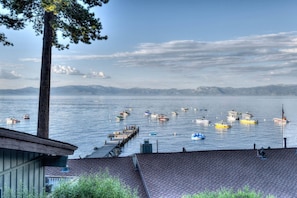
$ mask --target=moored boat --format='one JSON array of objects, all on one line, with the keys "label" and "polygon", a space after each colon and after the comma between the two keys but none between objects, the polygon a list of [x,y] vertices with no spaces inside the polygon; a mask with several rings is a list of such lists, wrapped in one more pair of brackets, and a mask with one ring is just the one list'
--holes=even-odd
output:
[{"label": "moored boat", "polygon": [[232,121],[239,120],[239,117],[241,113],[238,112],[234,110],[230,110],[232,111],[228,111],[228,113],[227,117],[228,121]]},{"label": "moored boat", "polygon": [[15,118],[11,117],[12,118],[7,118],[6,121],[7,124],[15,124],[20,122],[21,121]]},{"label": "moored boat", "polygon": [[186,112],[190,109],[186,107],[182,107],[181,110],[185,112]]},{"label": "moored boat", "polygon": [[199,118],[194,121],[198,124],[207,125],[208,125],[212,122],[204,117],[201,118]]},{"label": "moored boat", "polygon": [[273,118],[274,123],[281,124],[286,124],[290,121],[288,120],[287,120],[286,116],[284,114],[284,109],[282,105],[282,117],[280,118]]},{"label": "moored boat", "polygon": [[169,117],[165,116],[167,115],[161,114],[158,116],[158,120],[161,121],[166,122],[164,121],[169,121]]},{"label": "moored boat", "polygon": [[145,116],[150,116],[151,114],[152,113],[148,110],[147,109],[144,113]]},{"label": "moored boat", "polygon": [[30,115],[29,114],[25,114],[23,117],[23,119],[30,119]]},{"label": "moored boat", "polygon": [[220,122],[215,123],[215,128],[220,129],[226,129],[231,128],[231,125],[228,124],[222,121]]},{"label": "moored boat", "polygon": [[191,139],[194,140],[200,140],[205,139],[205,135],[201,133],[194,133],[191,135]]},{"label": "moored boat", "polygon": [[258,120],[252,119],[241,119],[240,122],[242,124],[258,124]]}]

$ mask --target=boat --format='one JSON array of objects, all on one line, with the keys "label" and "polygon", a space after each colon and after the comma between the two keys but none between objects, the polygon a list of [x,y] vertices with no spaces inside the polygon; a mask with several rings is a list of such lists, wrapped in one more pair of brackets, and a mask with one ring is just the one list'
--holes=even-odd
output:
[{"label": "boat", "polygon": [[130,112],[126,110],[121,112],[120,111],[120,116],[121,116],[125,117],[130,115]]},{"label": "boat", "polygon": [[282,118],[273,118],[274,123],[281,124],[285,124],[289,123],[289,120],[286,119],[286,117]]},{"label": "boat", "polygon": [[150,132],[149,135],[152,136],[156,136],[157,134],[157,132]]},{"label": "boat", "polygon": [[152,117],[150,118],[157,119],[159,115],[157,113],[153,113],[150,115]]},{"label": "boat", "polygon": [[124,120],[124,117],[120,115],[119,115],[117,116],[116,117],[116,121],[120,121]]},{"label": "boat", "polygon": [[239,120],[239,117],[234,115],[228,115],[227,117],[227,121],[233,122],[234,121]]},{"label": "boat", "polygon": [[190,109],[186,107],[182,107],[181,110],[185,112],[186,112]]},{"label": "boat", "polygon": [[15,124],[20,122],[21,121],[15,118],[11,117],[12,118],[7,118],[6,121],[7,124]]},{"label": "boat", "polygon": [[152,113],[148,110],[147,109],[144,113],[145,116],[150,116],[151,114]]},{"label": "boat", "polygon": [[273,118],[274,123],[281,124],[285,124],[289,123],[289,119],[288,121],[285,115],[284,114],[284,110],[282,105],[282,117],[280,118]]},{"label": "boat", "polygon": [[238,112],[234,110],[230,110],[232,111],[228,111],[227,119],[228,121],[232,121],[239,120],[239,117],[241,113]]},{"label": "boat", "polygon": [[252,118],[253,116],[254,115],[248,112],[242,114],[242,119],[247,120]]},{"label": "boat", "polygon": [[178,114],[178,112],[174,111],[172,112],[172,116],[177,116]]},{"label": "boat", "polygon": [[169,121],[169,117],[165,116],[167,115],[161,114],[158,116],[158,120],[163,122],[168,121]]},{"label": "boat", "polygon": [[200,118],[199,118],[194,121],[198,124],[208,125],[212,122],[204,117]]},{"label": "boat", "polygon": [[258,124],[258,120],[252,119],[241,119],[240,122],[242,124]]},{"label": "boat", "polygon": [[201,140],[205,139],[205,135],[201,133],[194,133],[191,135],[191,139],[194,140]]},{"label": "boat", "polygon": [[29,114],[25,114],[23,117],[23,119],[30,119],[30,115]]},{"label": "boat", "polygon": [[220,122],[215,123],[215,128],[220,129],[226,129],[231,128],[231,125],[228,124],[222,121]]}]

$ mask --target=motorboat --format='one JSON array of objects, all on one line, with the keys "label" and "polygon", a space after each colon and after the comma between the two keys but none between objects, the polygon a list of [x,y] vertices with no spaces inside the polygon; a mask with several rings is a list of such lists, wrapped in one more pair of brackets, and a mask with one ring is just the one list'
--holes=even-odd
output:
[{"label": "motorboat", "polygon": [[199,118],[194,121],[198,124],[208,125],[212,122],[204,117],[200,118]]},{"label": "motorboat", "polygon": [[227,117],[227,121],[233,122],[240,119],[238,118],[240,117],[233,115],[228,115]]},{"label": "motorboat", "polygon": [[178,112],[174,111],[170,114],[172,114],[172,116],[177,116],[178,114]]},{"label": "motorboat", "polygon": [[125,110],[125,111],[120,112],[120,115],[124,117],[131,115],[130,114],[130,112]]},{"label": "motorboat", "polygon": [[25,114],[23,117],[23,119],[30,119],[30,115],[29,114]]},{"label": "motorboat", "polygon": [[116,121],[120,121],[124,120],[124,117],[120,115],[119,115],[117,116],[116,117]]},{"label": "motorboat", "polygon": [[258,124],[258,120],[252,119],[241,119],[240,122],[242,124]]},{"label": "motorboat", "polygon": [[205,135],[201,133],[194,133],[191,135],[191,139],[194,140],[201,140],[205,139]]},{"label": "motorboat", "polygon": [[239,120],[239,117],[241,113],[238,112],[234,110],[230,110],[232,111],[228,111],[228,113],[227,117],[228,121],[232,121]]},{"label": "motorboat", "polygon": [[231,125],[226,123],[222,121],[220,122],[215,123],[215,128],[220,129],[226,129],[231,128]]},{"label": "motorboat", "polygon": [[152,113],[148,110],[147,109],[144,113],[145,116],[150,116],[151,114]]},{"label": "motorboat", "polygon": [[15,124],[20,122],[21,121],[15,118],[11,117],[12,118],[7,118],[6,121],[7,124]]},{"label": "motorboat", "polygon": [[169,121],[169,117],[165,116],[167,115],[161,114],[158,116],[158,120],[161,121],[166,122],[164,121]]},{"label": "motorboat", "polygon": [[185,112],[186,112],[190,109],[186,107],[182,107],[181,110]]},{"label": "motorboat", "polygon": [[154,119],[157,119],[159,115],[156,113],[151,113],[150,117]]},{"label": "motorboat", "polygon": [[242,113],[242,119],[246,120],[250,120],[253,116],[254,115],[248,112],[245,113]]}]

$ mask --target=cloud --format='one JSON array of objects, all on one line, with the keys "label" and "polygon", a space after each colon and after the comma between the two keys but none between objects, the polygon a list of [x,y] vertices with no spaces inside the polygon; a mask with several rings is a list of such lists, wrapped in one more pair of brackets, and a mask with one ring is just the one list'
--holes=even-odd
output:
[{"label": "cloud", "polygon": [[110,76],[106,76],[103,72],[94,72],[94,71],[88,74],[86,74],[82,77],[87,78],[101,78],[106,79],[110,78]]},{"label": "cloud", "polygon": [[70,66],[69,66],[55,65],[57,66],[53,66],[52,69],[53,72],[59,74],[74,75],[83,75],[80,71],[75,68],[74,68]]},{"label": "cloud", "polygon": [[17,79],[21,78],[21,75],[19,74],[15,71],[9,71],[2,69],[0,71],[0,79]]}]

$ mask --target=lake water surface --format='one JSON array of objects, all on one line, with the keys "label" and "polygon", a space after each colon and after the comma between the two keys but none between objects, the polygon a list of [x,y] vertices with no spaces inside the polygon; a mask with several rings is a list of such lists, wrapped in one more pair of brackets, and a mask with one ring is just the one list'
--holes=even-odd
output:
[{"label": "lake water surface", "polygon": [[[252,149],[255,143],[257,148],[264,147],[279,148],[283,147],[283,137],[287,138],[287,147],[297,147],[297,97],[249,97],[223,96],[201,97],[143,96],[52,96],[50,110],[50,138],[79,146],[72,158],[83,157],[93,152],[94,147],[102,146],[110,133],[121,130],[128,125],[136,125],[140,127],[140,133],[123,148],[121,156],[126,156],[140,152],[140,146],[146,138],[153,144],[153,152],[181,152],[183,147],[188,151],[228,149]],[[38,104],[38,97],[30,96],[0,96],[0,127],[11,129],[36,135]],[[223,131],[215,129],[213,124],[221,120],[226,120],[226,115],[229,110],[252,113],[259,122],[257,125],[243,125],[238,122],[233,122],[231,128]],[[146,110],[157,113],[167,114],[171,120],[163,123],[143,115]],[[281,116],[281,109],[283,104],[285,114],[291,122],[283,127],[273,123],[272,118]],[[195,123],[195,119],[204,116],[213,123],[208,126],[202,126]],[[123,121],[117,122],[115,118],[123,110],[130,110],[131,114]],[[206,140],[192,141],[191,134],[195,132],[201,132],[206,136]],[[14,117],[22,121],[13,125],[6,124],[6,118]],[[31,120],[25,120],[21,118],[25,114],[30,114]],[[177,111],[179,116],[172,116],[171,111]],[[181,107],[190,108],[187,112],[182,112]],[[150,136],[150,132],[156,132],[156,136]]]}]

